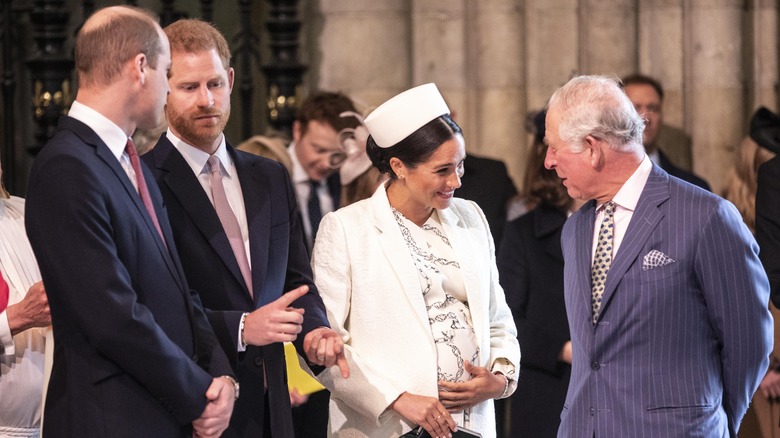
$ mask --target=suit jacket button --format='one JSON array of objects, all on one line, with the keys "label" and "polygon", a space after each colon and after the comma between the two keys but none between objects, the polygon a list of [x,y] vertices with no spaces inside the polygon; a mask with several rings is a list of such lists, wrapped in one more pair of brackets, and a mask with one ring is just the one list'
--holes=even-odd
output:
[{"label": "suit jacket button", "polygon": [[255,365],[259,367],[263,365],[263,362],[262,357],[258,356],[257,355],[254,359],[254,361]]},{"label": "suit jacket button", "polygon": [[595,410],[592,406],[590,409],[590,415],[593,416],[595,415]]},{"label": "suit jacket button", "polygon": [[597,371],[600,369],[600,365],[597,361],[593,361],[591,365],[592,370]]}]

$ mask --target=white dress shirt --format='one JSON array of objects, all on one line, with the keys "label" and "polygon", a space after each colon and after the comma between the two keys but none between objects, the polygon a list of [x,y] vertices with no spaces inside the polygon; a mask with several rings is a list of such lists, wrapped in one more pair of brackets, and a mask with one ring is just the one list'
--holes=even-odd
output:
[{"label": "white dress shirt", "polygon": [[[249,237],[245,206],[241,187],[236,168],[232,158],[227,151],[225,139],[223,133],[220,145],[214,155],[219,158],[222,168],[222,180],[228,202],[239,224],[248,262],[251,268],[251,258],[249,246]],[[168,129],[166,137],[181,154],[193,171],[210,201],[214,205],[210,179],[210,169],[208,164],[209,154],[184,142]]]},{"label": "white dress shirt", "polygon": [[74,101],[68,113],[69,116],[89,126],[107,146],[112,153],[117,159],[131,181],[136,190],[138,189],[136,176],[131,164],[129,157],[125,151],[128,137],[122,129],[108,118],[91,108],[77,101]]},{"label": "white dress shirt", "polygon": [[[48,329],[42,328],[29,329],[12,337],[6,311],[0,313],[0,437],[37,437],[41,418],[42,396],[44,372],[45,336]],[[24,200],[16,196],[9,199],[0,199],[0,269],[9,287],[9,306],[20,302],[33,284],[41,280],[36,260],[27,238],[24,226]]]},{"label": "white dress shirt", "polygon": [[[222,168],[222,180],[228,202],[239,224],[248,262],[251,269],[251,259],[247,219],[243,195],[234,161],[227,151],[225,138],[223,133],[220,145],[214,154],[219,158]],[[176,136],[169,129],[166,134],[167,138],[180,153],[193,171],[213,206],[214,203],[210,179],[210,169],[208,164],[209,154],[188,144]],[[237,351],[241,352],[245,351],[247,347],[242,338],[244,319],[247,314],[240,321],[237,343]]]},{"label": "white dress shirt", "polygon": [[[628,180],[624,184],[612,200],[616,205],[614,216],[613,256],[613,260],[625,235],[627,229],[642,192],[651,172],[653,165],[650,159],[645,155],[639,166]],[[592,253],[592,260],[594,256],[597,246],[599,229],[604,218],[605,209],[601,207],[605,204],[599,204],[596,210],[597,214],[593,236]]]},{"label": "white dress shirt", "polygon": [[[288,149],[289,155],[291,160],[292,168],[291,176],[295,191],[298,208],[301,214],[303,227],[308,245],[311,249],[313,245],[312,234],[312,230],[308,212],[308,200],[311,188],[309,177],[296,155],[294,142],[292,142]],[[318,186],[318,194],[323,218],[328,213],[335,210],[334,202],[329,193],[326,180],[320,180]]]}]

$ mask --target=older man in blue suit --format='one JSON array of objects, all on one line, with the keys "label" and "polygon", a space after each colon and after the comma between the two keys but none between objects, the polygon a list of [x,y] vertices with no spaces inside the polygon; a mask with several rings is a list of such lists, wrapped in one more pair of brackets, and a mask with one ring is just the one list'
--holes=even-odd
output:
[{"label": "older man in blue suit", "polygon": [[723,199],[674,177],[650,162],[642,146],[643,122],[616,80],[595,75],[574,78],[551,97],[547,118],[547,168],[555,169],[572,197],[590,201],[567,221],[561,236],[565,262],[565,296],[573,349],[572,377],[562,415],[558,437],[735,437],[751,397],[767,367],[772,344],[772,322],[767,307],[769,292],[768,281],[758,258],[758,247],[734,207]]}]

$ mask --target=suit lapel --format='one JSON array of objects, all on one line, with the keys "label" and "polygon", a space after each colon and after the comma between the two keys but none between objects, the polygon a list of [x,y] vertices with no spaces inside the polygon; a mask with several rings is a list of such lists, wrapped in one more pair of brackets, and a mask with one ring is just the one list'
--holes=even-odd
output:
[{"label": "suit lapel", "polygon": [[184,210],[237,281],[247,290],[244,280],[232,249],[214,208],[192,169],[167,138],[163,137],[152,151],[155,156],[159,169],[164,172],[163,182],[178,201]]},{"label": "suit lapel", "polygon": [[249,236],[252,280],[254,287],[254,298],[255,304],[263,305],[275,297],[269,294],[263,294],[260,286],[264,284],[267,271],[270,245],[271,215],[269,194],[271,190],[268,182],[254,167],[256,162],[249,159],[247,155],[238,153],[228,144],[228,151],[234,160],[238,175],[244,201]]},{"label": "suit lapel", "polygon": [[[70,129],[77,133],[86,143],[95,147],[96,155],[108,166],[119,181],[131,201],[138,211],[147,228],[148,233],[155,242],[168,268],[181,282],[185,284],[181,271],[174,263],[168,248],[161,238],[135,187],[116,157],[91,128],[79,121],[67,117],[63,119],[65,129]],[[155,196],[151,193],[156,189],[149,183],[154,181],[153,176],[146,170],[145,165],[141,163],[141,168],[144,173],[144,177],[147,183],[158,219],[165,238],[173,242],[166,216],[162,207],[162,200]],[[69,123],[73,122],[72,126],[68,127]]]},{"label": "suit lapel", "polygon": [[386,260],[394,272],[406,295],[413,309],[418,320],[425,328],[429,330],[428,316],[423,296],[418,272],[405,241],[396,221],[387,198],[384,184],[381,184],[370,200],[373,219],[373,223],[379,232],[378,239]]},{"label": "suit lapel", "polygon": [[654,165],[628,226],[625,235],[615,256],[607,276],[600,315],[604,313],[618,285],[627,271],[634,263],[641,250],[653,231],[664,216],[658,206],[670,197],[668,175],[655,165]]},{"label": "suit lapel", "polygon": [[[490,269],[489,260],[475,260],[473,256],[487,252],[476,247],[475,239],[483,241],[487,236],[486,232],[483,236],[479,228],[467,229],[452,207],[444,210],[438,210],[439,217],[442,223],[445,234],[449,239],[457,261],[459,262],[460,270],[463,280],[473,325],[478,342],[486,338],[484,333],[481,333],[483,325],[483,317],[488,314],[488,310],[483,308],[484,300],[478,295],[486,293],[480,285],[478,269]],[[476,237],[473,233],[479,233]]]}]

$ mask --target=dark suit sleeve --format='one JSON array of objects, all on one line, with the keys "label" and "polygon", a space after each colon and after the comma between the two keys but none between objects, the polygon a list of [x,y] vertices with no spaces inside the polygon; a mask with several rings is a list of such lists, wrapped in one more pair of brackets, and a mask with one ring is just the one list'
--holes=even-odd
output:
[{"label": "dark suit sleeve", "polygon": [[758,185],[756,199],[756,238],[760,247],[760,257],[768,276],[771,288],[771,297],[774,305],[780,307],[780,161],[776,158],[761,166],[758,173]]},{"label": "dark suit sleeve", "polygon": [[772,349],[773,328],[768,306],[769,284],[758,257],[758,247],[735,207],[726,201],[721,199],[714,208],[703,227],[694,266],[716,338],[721,345],[721,378],[723,382],[723,406],[728,417],[729,427],[734,437],[755,391],[768,366],[768,357]]},{"label": "dark suit sleeve", "polygon": [[[166,406],[182,425],[189,423],[201,414],[206,404],[205,393],[213,378],[195,363],[163,330],[148,307],[138,300],[136,279],[130,272],[140,272],[151,263],[160,263],[162,258],[148,250],[150,245],[142,247],[118,246],[115,240],[119,237],[137,242],[148,241],[139,228],[130,225],[137,219],[120,215],[115,197],[129,197],[126,191],[106,189],[102,176],[85,160],[94,161],[94,157],[57,156],[39,165],[29,188],[26,221],[29,236],[39,262],[51,304],[53,318],[68,318],[68,327],[78,326],[78,334],[63,333],[63,341],[88,343],[98,356],[82,359],[108,376],[125,372]],[[148,291],[150,299],[161,305],[167,300],[180,300],[175,304],[183,308],[181,285],[171,281],[167,276],[160,276],[158,290]],[[182,323],[185,328],[189,331],[190,323]]]},{"label": "dark suit sleeve", "polygon": [[[559,374],[562,370],[558,359],[561,350],[568,339],[548,329],[539,323],[540,319],[549,321],[546,315],[530,315],[529,302],[533,294],[537,300],[543,299],[546,291],[531,291],[532,276],[543,276],[551,273],[540,265],[539,260],[545,256],[534,251],[539,248],[538,243],[532,241],[533,228],[532,213],[507,223],[497,259],[500,282],[505,292],[507,301],[515,320],[522,356],[523,366],[529,366],[547,371],[551,374]],[[552,314],[556,309],[549,309]],[[557,274],[562,277],[563,271]],[[554,283],[550,277],[550,284]]]},{"label": "dark suit sleeve", "polygon": [[[310,255],[306,245],[303,232],[294,191],[290,177],[282,167],[285,176],[278,181],[279,190],[286,190],[289,213],[290,232],[289,241],[289,251],[285,284],[285,292],[303,285],[309,285],[309,292],[294,302],[292,306],[305,309],[302,331],[293,343],[301,357],[306,358],[303,346],[303,341],[306,335],[313,330],[320,327],[330,327],[323,302],[314,284],[310,260]],[[321,367],[311,367],[315,373],[319,371]]]}]

